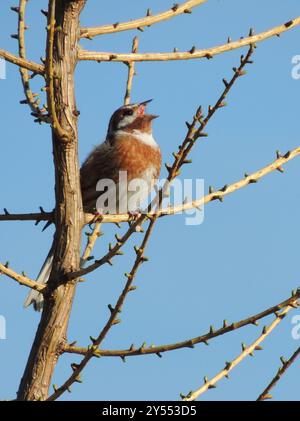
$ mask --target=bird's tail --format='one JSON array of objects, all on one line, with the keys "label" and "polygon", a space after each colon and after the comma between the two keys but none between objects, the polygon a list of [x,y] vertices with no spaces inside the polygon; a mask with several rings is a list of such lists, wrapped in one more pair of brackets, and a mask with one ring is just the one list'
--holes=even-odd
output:
[{"label": "bird's tail", "polygon": [[[51,272],[53,259],[53,248],[52,246],[43,265],[40,271],[36,280],[36,282],[37,282],[41,284],[46,284],[49,278]],[[24,303],[24,307],[28,307],[32,304],[34,308],[34,310],[39,311],[41,311],[43,306],[43,295],[37,291],[35,290],[31,290],[26,299]]]}]

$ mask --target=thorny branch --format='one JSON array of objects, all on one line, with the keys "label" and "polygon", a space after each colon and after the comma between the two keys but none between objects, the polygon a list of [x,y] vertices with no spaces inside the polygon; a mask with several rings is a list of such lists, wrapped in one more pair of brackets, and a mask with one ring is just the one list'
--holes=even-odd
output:
[{"label": "thorny branch", "polygon": [[[231,184],[227,184],[220,189],[210,193],[199,199],[174,206],[159,209],[154,212],[148,212],[147,217],[152,218],[154,215],[160,217],[177,214],[194,208],[200,208],[204,205],[212,201],[217,200],[222,201],[224,197],[240,189],[257,182],[263,177],[275,171],[283,172],[283,165],[300,155],[300,146],[299,146],[287,152],[283,155],[277,152],[277,157],[273,162],[262,168],[250,174],[245,173],[245,177]],[[37,223],[41,221],[53,221],[53,213],[49,212],[22,214],[11,214],[6,210],[5,214],[0,214],[0,221],[36,221]],[[127,214],[112,215],[109,214],[101,216],[101,223],[115,223],[128,222],[134,219],[133,217]],[[88,224],[95,220],[95,215],[86,213],[85,216],[85,224]]]},{"label": "thorny branch", "polygon": [[102,61],[118,62],[145,61],[161,61],[186,60],[204,58],[211,59],[213,56],[263,41],[274,36],[278,36],[283,33],[299,25],[300,25],[300,16],[299,16],[283,24],[261,33],[254,36],[251,30],[250,36],[243,38],[233,42],[230,40],[225,44],[206,49],[198,50],[194,46],[188,51],[181,52],[151,53],[138,53],[134,54],[130,53],[98,52],[81,49],[78,51],[79,60],[89,60],[101,62]]},{"label": "thorny branch", "polygon": [[256,401],[262,401],[268,399],[272,399],[272,395],[270,393],[271,389],[273,389],[277,383],[282,377],[286,372],[291,365],[295,362],[297,358],[300,354],[300,347],[297,348],[297,349],[288,360],[286,360],[282,357],[281,356],[281,361],[282,365],[278,370],[275,376],[264,390],[259,396]]},{"label": "thorny branch", "polygon": [[[21,67],[19,69],[23,86],[26,99],[19,102],[22,104],[28,104],[32,112],[32,115],[37,119],[34,121],[39,122],[43,121],[45,122],[49,122],[49,116],[44,114],[47,110],[44,106],[41,110],[39,106],[40,100],[39,95],[32,92],[30,88],[30,80],[32,76],[30,76],[27,69]],[[25,31],[27,27],[25,23],[25,13],[27,2],[27,0],[19,0],[19,7],[16,9],[11,9],[18,12],[18,33],[17,37],[19,46],[19,55],[22,59],[26,59],[25,38]],[[32,74],[35,75],[35,73]]]},{"label": "thorny branch", "polygon": [[[128,62],[130,63],[125,63],[128,67],[128,76],[127,80],[126,89],[124,100],[124,105],[128,105],[130,102],[131,91],[132,89],[133,78],[135,74],[135,63],[133,62]],[[132,49],[132,53],[136,53],[138,49],[138,46],[139,42],[138,37],[133,38]]]},{"label": "thorny branch", "polygon": [[11,269],[10,270],[8,262],[4,265],[0,263],[0,275],[3,274],[12,279],[16,281],[21,285],[23,285],[35,290],[36,290],[42,293],[45,289],[45,286],[38,283],[25,276],[25,274],[21,275],[15,272]]},{"label": "thorny branch", "polygon": [[95,36],[100,35],[119,32],[124,31],[135,29],[142,30],[143,27],[152,25],[169,19],[184,13],[190,14],[193,7],[197,6],[206,2],[208,0],[192,0],[183,2],[182,4],[174,4],[172,8],[162,13],[156,15],[152,15],[151,9],[148,9],[145,17],[127,22],[123,22],[121,23],[117,22],[110,25],[106,25],[98,27],[86,28],[81,28],[81,37],[91,39]]},{"label": "thorny branch", "polygon": [[45,68],[44,65],[39,64],[19,57],[1,48],[0,49],[0,57],[11,63],[23,68],[24,68],[38,74],[43,75],[44,75]]},{"label": "thorny branch", "polygon": [[[260,345],[268,336],[280,323],[286,315],[294,306],[287,306],[282,312],[278,314],[272,323],[268,326],[264,326],[261,335],[248,347],[242,344],[242,353],[233,360],[225,363],[225,368],[220,371],[216,376],[209,380],[205,376],[204,380],[204,384],[196,390],[191,392],[186,396],[180,395],[184,401],[193,401],[209,389],[216,387],[216,383],[225,377],[228,377],[230,371],[246,358],[248,356],[253,354],[255,350],[260,350],[262,349]],[[296,300],[294,303],[296,304]]]},{"label": "thorny branch", "polygon": [[[226,320],[223,321],[223,325],[220,329],[215,329],[211,326],[208,332],[200,336],[185,340],[180,342],[156,346],[145,347],[147,346],[136,348],[132,346],[128,349],[112,350],[108,350],[100,349],[95,352],[97,356],[116,357],[121,357],[123,358],[133,356],[156,354],[160,357],[162,353],[185,348],[192,348],[197,344],[203,343],[208,345],[210,340],[217,337],[239,329],[249,325],[258,325],[258,321],[285,308],[293,303],[300,298],[300,289],[298,289],[287,299],[261,312],[236,322],[230,323]],[[87,348],[79,347],[69,344],[64,346],[64,352],[84,355],[88,352]]]}]

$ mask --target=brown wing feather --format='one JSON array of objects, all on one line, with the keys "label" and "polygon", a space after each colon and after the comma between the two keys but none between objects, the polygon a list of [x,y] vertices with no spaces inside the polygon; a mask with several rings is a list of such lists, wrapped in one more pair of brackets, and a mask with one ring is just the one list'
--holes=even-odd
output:
[{"label": "brown wing feather", "polygon": [[80,171],[81,185],[83,205],[85,209],[89,209],[90,210],[94,208],[96,200],[99,196],[99,192],[96,191],[96,185],[99,180],[104,179],[110,179],[117,182],[118,176],[118,170],[115,164],[114,166],[113,152],[112,154],[113,149],[108,142],[104,142],[93,150],[89,155],[83,164]]}]

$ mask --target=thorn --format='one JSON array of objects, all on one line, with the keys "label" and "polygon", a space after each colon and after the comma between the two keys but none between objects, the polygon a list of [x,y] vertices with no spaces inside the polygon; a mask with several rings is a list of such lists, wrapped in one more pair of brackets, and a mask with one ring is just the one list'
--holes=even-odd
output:
[{"label": "thorn", "polygon": [[215,384],[212,384],[208,386],[208,389],[213,389],[217,387]]},{"label": "thorn", "polygon": [[47,221],[47,222],[43,228],[42,231],[43,233],[52,223],[52,221]]},{"label": "thorn", "polygon": [[130,344],[132,345],[130,346],[129,351],[134,351],[135,349],[134,344]]},{"label": "thorn", "polygon": [[9,213],[7,209],[5,207],[4,210],[5,215],[9,215]]},{"label": "thorn", "polygon": [[230,370],[231,366],[232,366],[232,362],[225,362],[225,370]]},{"label": "thorn", "polygon": [[115,325],[121,323],[121,319],[114,319],[112,323],[112,325]]},{"label": "thorn", "polygon": [[226,328],[228,325],[228,323],[226,319],[224,319],[223,322],[223,328]]},{"label": "thorn", "polygon": [[208,377],[206,376],[204,376],[204,383],[205,385],[208,381]]},{"label": "thorn", "polygon": [[130,292],[133,291],[137,289],[137,286],[133,285],[134,286],[130,286],[128,291]]},{"label": "thorn", "polygon": [[92,336],[89,337],[92,343],[95,344],[97,341],[97,339]]},{"label": "thorn", "polygon": [[162,358],[162,354],[159,352],[157,352],[156,355],[160,358]]},{"label": "thorn", "polygon": [[228,37],[227,39],[227,43],[231,43],[232,41],[231,37]]},{"label": "thorn", "polygon": [[214,329],[212,325],[211,324],[209,333],[212,334],[213,334],[215,330]]},{"label": "thorn", "polygon": [[73,346],[77,343],[77,342],[78,341],[74,341],[68,345],[72,347]]},{"label": "thorn", "polygon": [[18,40],[19,38],[18,34],[11,34],[11,38]]},{"label": "thorn", "polygon": [[170,164],[166,163],[165,162],[165,166],[168,172],[170,172],[172,168],[172,166]]},{"label": "thorn", "polygon": [[148,8],[147,11],[146,16],[149,17],[147,16],[152,16],[152,12],[150,8]]},{"label": "thorn", "polygon": [[186,9],[185,8],[184,13],[188,14],[192,14],[192,10],[190,9]]},{"label": "thorn", "polygon": [[174,4],[172,8],[171,9],[175,12],[178,10],[179,6],[179,4]]},{"label": "thorn", "polygon": [[119,26],[119,22],[117,22],[113,24],[113,27],[116,28]]},{"label": "thorn", "polygon": [[288,159],[290,157],[291,153],[289,150],[284,156],[285,159]]},{"label": "thorn", "polygon": [[139,32],[144,32],[144,29],[141,27],[137,27],[137,30],[141,31]]},{"label": "thorn", "polygon": [[174,47],[173,52],[175,53],[179,51],[177,47]]},{"label": "thorn", "polygon": [[190,54],[194,54],[196,50],[196,48],[197,47],[193,46],[192,47],[189,51]]},{"label": "thorn", "polygon": [[284,168],[280,166],[275,169],[281,173],[284,173]]},{"label": "thorn", "polygon": [[209,194],[211,194],[215,191],[214,190],[213,186],[209,186]]},{"label": "thorn", "polygon": [[263,347],[259,345],[258,345],[253,349],[256,351],[264,350],[263,349]]},{"label": "thorn", "polygon": [[126,363],[126,357],[121,355],[120,358],[122,359],[123,363]]},{"label": "thorn", "polygon": [[252,37],[254,35],[254,31],[253,28],[250,28],[249,33],[249,37]]},{"label": "thorn", "polygon": [[48,12],[45,10],[41,9],[41,13],[45,16],[48,17]]},{"label": "thorn", "polygon": [[264,400],[271,399],[274,397],[270,394],[266,394],[262,396],[263,401]]},{"label": "thorn", "polygon": [[108,304],[108,308],[112,314],[114,311],[114,309],[111,304]]},{"label": "thorn", "polygon": [[15,12],[18,13],[19,13],[20,9],[18,6],[11,6],[10,9]]},{"label": "thorn", "polygon": [[280,358],[280,360],[283,366],[284,365],[285,365],[287,361],[286,360],[282,355]]},{"label": "thorn", "polygon": [[242,351],[245,351],[247,347],[244,342],[243,344],[242,342],[241,347],[242,347]]},{"label": "thorn", "polygon": [[211,53],[207,53],[205,56],[208,60],[213,59],[213,55]]},{"label": "thorn", "polygon": [[264,326],[262,332],[262,334],[266,334],[267,332],[267,326]]},{"label": "thorn", "polygon": [[57,392],[58,388],[56,384],[53,384],[52,386],[55,393]]},{"label": "thorn", "polygon": [[200,137],[208,137],[208,134],[205,132],[201,132],[197,135]]},{"label": "thorn", "polygon": [[207,340],[203,340],[203,343],[207,346],[209,346],[209,342]]}]

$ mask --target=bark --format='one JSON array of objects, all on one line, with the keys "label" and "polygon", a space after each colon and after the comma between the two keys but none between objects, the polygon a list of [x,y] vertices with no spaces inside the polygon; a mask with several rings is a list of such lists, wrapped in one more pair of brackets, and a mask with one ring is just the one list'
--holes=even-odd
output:
[{"label": "bark", "polygon": [[53,150],[55,169],[55,188],[56,204],[55,215],[56,231],[54,239],[55,252],[53,268],[48,283],[48,288],[41,318],[17,395],[17,400],[45,400],[48,395],[52,377],[62,346],[66,339],[66,334],[77,281],[64,283],[64,275],[79,268],[79,262],[81,238],[81,230],[83,217],[79,173],[77,131],[77,111],[74,90],[74,73],[77,59],[78,36],[80,31],[79,24],[79,15],[85,4],[85,0],[56,0],[56,25],[60,30],[56,31],[54,39],[53,62],[55,73],[54,89],[56,114],[61,128],[71,134],[70,140],[66,141],[59,137],[56,130],[52,129]]}]

